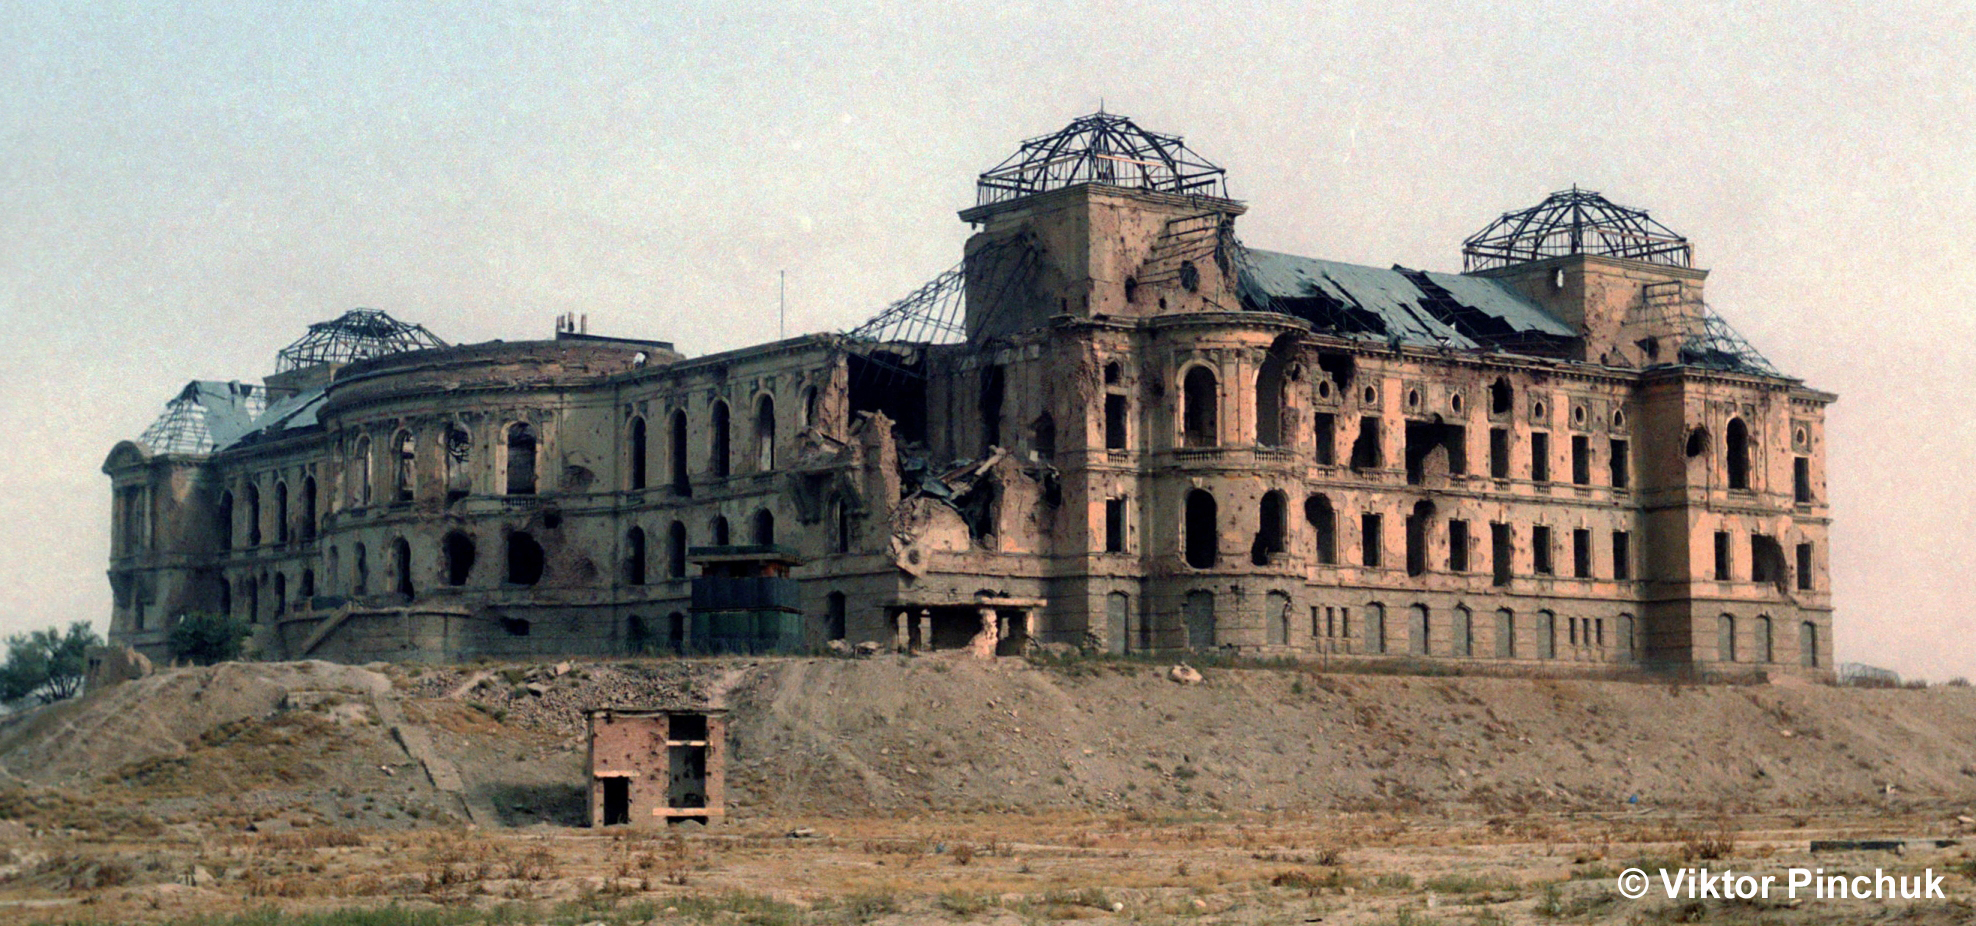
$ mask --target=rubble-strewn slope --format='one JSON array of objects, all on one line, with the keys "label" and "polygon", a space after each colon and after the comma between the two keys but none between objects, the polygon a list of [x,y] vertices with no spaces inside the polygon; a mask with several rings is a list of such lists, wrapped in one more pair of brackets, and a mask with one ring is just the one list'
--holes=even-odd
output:
[{"label": "rubble-strewn slope", "polygon": [[[318,663],[250,664],[175,670],[0,725],[0,765],[9,775],[52,786],[98,781],[93,800],[140,800],[164,822],[278,815],[368,823],[458,817],[498,823],[577,822],[582,814],[582,707],[680,701],[730,706],[730,796],[739,812],[825,815],[942,810],[1081,808],[1142,811],[1358,808],[1507,810],[1614,807],[1636,797],[1643,806],[1742,809],[1976,801],[1976,690],[1870,691],[1804,685],[1724,686],[1209,669],[1202,685],[1174,684],[1159,667],[1095,662],[1045,670],[1014,662],[941,658],[645,661],[551,666],[359,669]],[[406,741],[423,741],[457,769],[464,793],[441,792]]]}]

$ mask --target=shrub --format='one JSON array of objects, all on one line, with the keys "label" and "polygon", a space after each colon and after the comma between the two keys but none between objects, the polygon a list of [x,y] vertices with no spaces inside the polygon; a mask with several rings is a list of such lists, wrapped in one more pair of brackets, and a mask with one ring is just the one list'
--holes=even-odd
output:
[{"label": "shrub", "polygon": [[203,612],[193,612],[181,616],[171,629],[167,643],[176,657],[202,665],[210,665],[240,657],[243,642],[251,630],[245,622],[230,615]]},{"label": "shrub", "polygon": [[87,672],[87,650],[102,643],[87,621],[78,621],[71,624],[65,635],[51,628],[13,636],[7,639],[8,654],[4,665],[0,665],[0,701],[12,701],[34,695],[45,704],[75,696],[80,691]]}]

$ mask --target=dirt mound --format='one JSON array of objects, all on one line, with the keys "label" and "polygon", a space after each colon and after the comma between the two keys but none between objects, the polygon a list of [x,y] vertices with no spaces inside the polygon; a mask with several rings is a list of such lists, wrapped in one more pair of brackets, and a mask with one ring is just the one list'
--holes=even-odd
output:
[{"label": "dirt mound", "polygon": [[528,666],[363,669],[318,663],[244,664],[173,671],[16,719],[0,730],[0,768],[42,786],[98,780],[94,801],[122,792],[169,823],[222,812],[407,825],[420,820],[577,823],[583,818],[583,708],[706,703],[730,708],[729,797],[737,813],[791,815],[1069,809],[1155,813],[1310,809],[1497,812],[1637,806],[1738,811],[1976,802],[1976,690],[1871,691],[1802,685],[1718,686],[1526,679],[1329,674],[1295,669],[1208,669],[1201,684],[1175,684],[1160,665],[1097,662],[1042,669],[1017,660],[882,657],[870,659],[674,660]]}]

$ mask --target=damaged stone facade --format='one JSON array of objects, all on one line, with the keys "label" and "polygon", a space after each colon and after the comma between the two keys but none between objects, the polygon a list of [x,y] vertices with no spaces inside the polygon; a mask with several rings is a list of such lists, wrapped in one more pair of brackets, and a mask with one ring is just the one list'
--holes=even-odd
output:
[{"label": "damaged stone facade", "polygon": [[[1015,654],[1038,642],[1123,652],[1224,651],[1259,657],[1462,660],[1556,668],[1629,667],[1829,674],[1832,663],[1823,410],[1835,398],[1767,368],[1702,302],[1703,269],[1576,248],[1454,274],[1360,267],[1247,249],[1233,233],[1245,204],[1190,187],[1109,175],[1002,190],[960,216],[976,228],[955,285],[966,299],[947,342],[817,334],[689,360],[665,344],[559,330],[556,340],[433,347],[307,365],[272,376],[243,436],[169,448],[122,442],[104,465],[114,484],[111,639],[160,659],[172,618],[221,609],[251,620],[260,652],[274,658],[435,660],[692,651],[688,548],[769,545],[797,558],[806,642]],[[182,395],[227,395],[222,383]]]}]

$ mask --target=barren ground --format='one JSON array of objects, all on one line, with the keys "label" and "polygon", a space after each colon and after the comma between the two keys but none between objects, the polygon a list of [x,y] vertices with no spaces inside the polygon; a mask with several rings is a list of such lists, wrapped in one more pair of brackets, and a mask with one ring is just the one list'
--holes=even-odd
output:
[{"label": "barren ground", "polygon": [[[1976,689],[1874,691],[1807,685],[1740,686],[1327,673],[1321,667],[1206,669],[1202,685],[1170,682],[1162,665],[1098,661],[1039,667],[1018,660],[881,659],[672,660],[444,668],[257,663],[172,671],[0,723],[0,922],[192,921],[264,909],[260,922],[357,922],[324,911],[385,910],[362,922],[1020,923],[1068,919],[1154,923],[1895,922],[1976,921],[1975,871]],[[730,707],[729,820],[648,831],[583,829],[581,708],[666,700]],[[1782,877],[1788,868],[1943,875],[1948,901],[1733,901],[1619,897],[1613,877],[1624,869],[1689,866]],[[1808,852],[1811,839],[1903,838],[1906,852]]]}]

